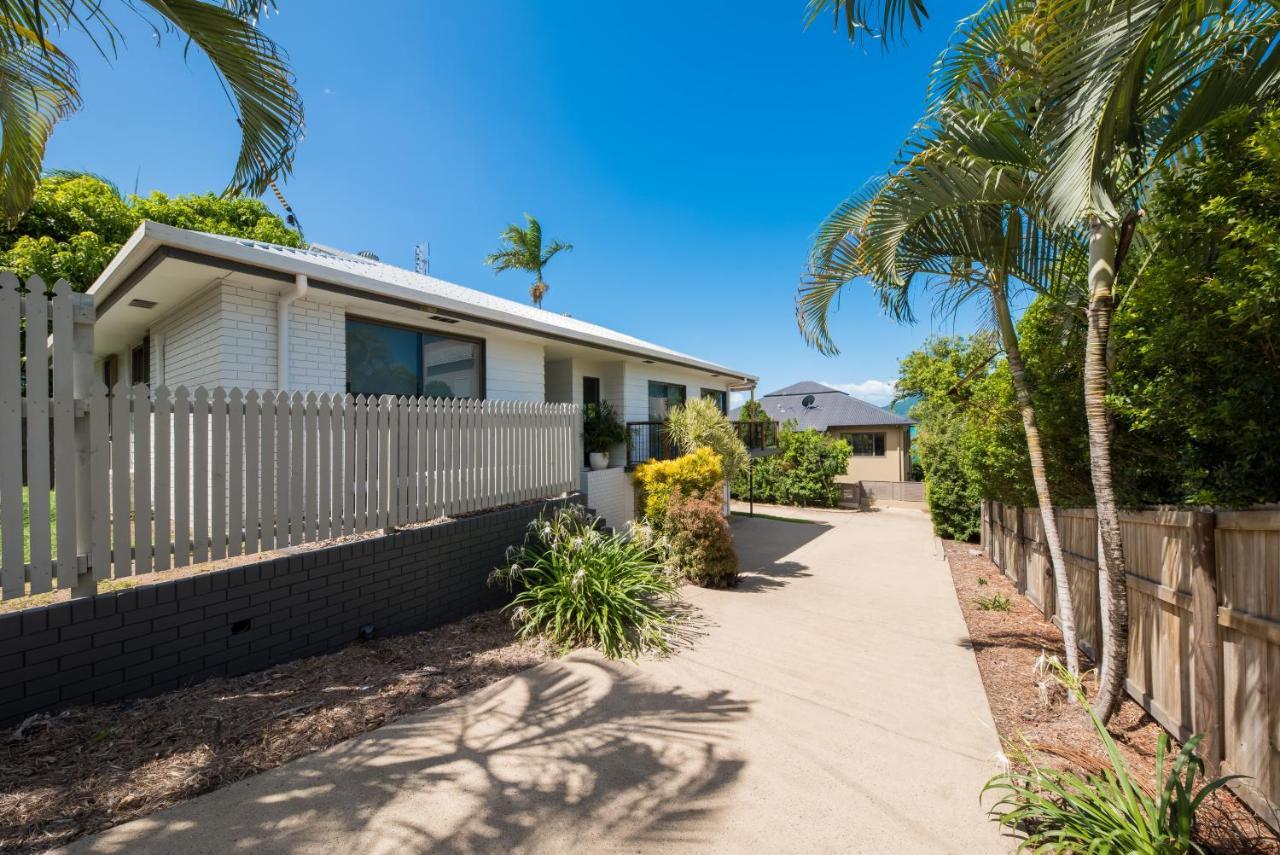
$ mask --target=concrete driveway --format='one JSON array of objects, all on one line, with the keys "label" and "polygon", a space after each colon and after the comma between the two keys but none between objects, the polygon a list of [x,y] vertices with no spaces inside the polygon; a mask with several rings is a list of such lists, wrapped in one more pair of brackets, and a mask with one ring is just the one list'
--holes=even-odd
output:
[{"label": "concrete driveway", "polygon": [[477,692],[174,808],[78,842],[71,851],[147,853],[300,852],[316,853],[469,852],[1003,852],[1011,849],[979,807],[978,790],[996,768],[997,739],[945,562],[936,554],[927,518],[915,511],[786,512],[810,523],[738,518],[733,522],[745,578],[735,591],[686,591],[703,616],[702,634],[686,650],[665,660],[618,665],[586,652],[535,668]]}]

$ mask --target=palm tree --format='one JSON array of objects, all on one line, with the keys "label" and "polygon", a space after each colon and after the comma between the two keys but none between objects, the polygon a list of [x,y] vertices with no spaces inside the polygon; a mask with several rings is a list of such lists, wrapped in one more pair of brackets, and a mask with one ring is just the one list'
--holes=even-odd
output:
[{"label": "palm tree", "polygon": [[[82,33],[108,59],[116,54],[124,36],[104,3],[79,3],[74,0],[0,0],[0,123],[4,133],[0,148],[0,217],[12,226],[30,202],[39,178],[47,142],[57,122],[76,112],[81,105],[77,66],[50,38],[71,31]],[[288,174],[303,126],[303,108],[284,52],[255,26],[257,18],[274,10],[276,0],[122,0],[119,11],[138,14],[148,9],[154,17],[147,19],[157,32],[177,32],[205,53],[232,97],[241,134],[241,150],[227,192],[257,195],[274,179]]]},{"label": "palm tree", "polygon": [[516,224],[510,224],[501,235],[503,247],[486,257],[485,264],[494,267],[495,274],[510,270],[520,270],[535,274],[535,280],[529,289],[533,305],[540,307],[545,294],[549,291],[549,287],[543,280],[543,269],[554,256],[563,251],[572,251],[572,245],[555,240],[544,248],[541,226],[537,219],[526,213],[527,226],[523,228]]},{"label": "palm tree", "polygon": [[1079,236],[1047,224],[1028,204],[1036,171],[1035,145],[1010,101],[988,102],[1009,69],[973,66],[969,87],[954,87],[950,99],[941,101],[906,149],[910,155],[897,171],[846,200],[821,227],[811,257],[810,275],[800,290],[796,314],[805,338],[823,352],[835,352],[827,320],[832,306],[845,286],[862,277],[869,278],[887,312],[902,323],[915,321],[910,299],[916,286],[938,289],[938,305],[946,312],[975,297],[986,301],[1005,352],[1023,422],[1034,484],[1053,572],[1068,668],[1079,673],[1077,632],[1073,604],[1032,395],[1010,308],[1011,292],[1022,287],[1049,294],[1083,271],[1084,257]]},{"label": "palm tree", "polygon": [[[1175,168],[1211,124],[1229,110],[1273,103],[1280,91],[1280,15],[1274,5],[1242,0],[1201,3],[1190,0],[1053,0],[1023,12],[995,2],[973,16],[987,25],[974,28],[948,51],[953,56],[977,56],[990,48],[992,34],[1013,32],[1038,55],[1036,115],[1032,131],[1044,153],[1044,167],[1035,188],[1034,207],[1060,227],[1088,229],[1087,318],[1084,389],[1091,471],[1099,528],[1103,641],[1101,679],[1093,707],[1107,721],[1123,695],[1128,663],[1128,595],[1118,507],[1112,476],[1111,420],[1107,402],[1111,320],[1115,307],[1117,279],[1140,222],[1143,201],[1160,170]],[[851,40],[878,14],[886,24],[885,41],[900,35],[909,13],[918,25],[924,12],[917,0],[809,0],[810,19],[829,8],[844,14]]]},{"label": "palm tree", "polygon": [[1099,525],[1103,643],[1101,678],[1094,709],[1105,720],[1113,713],[1123,695],[1128,661],[1128,593],[1118,507],[1112,478],[1111,415],[1106,401],[1110,372],[1110,327],[1117,297],[1116,283],[1140,220],[1144,201],[1161,170],[1175,169],[1211,124],[1231,109],[1269,104],[1280,92],[1280,16],[1274,6],[1241,1],[1204,4],[1183,0],[1058,0],[1036,21],[1035,36],[1043,54],[1043,95],[1035,131],[1045,144],[1046,168],[1038,191],[1048,213],[1058,223],[1087,224],[1089,231],[1088,328],[1084,370],[1084,389],[1092,479]]}]

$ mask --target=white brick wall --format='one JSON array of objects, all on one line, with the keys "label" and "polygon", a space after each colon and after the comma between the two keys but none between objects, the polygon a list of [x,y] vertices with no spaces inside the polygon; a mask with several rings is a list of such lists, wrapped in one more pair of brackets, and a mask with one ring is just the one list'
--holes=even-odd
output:
[{"label": "white brick wall", "polygon": [[610,468],[596,471],[585,470],[583,480],[587,496],[587,505],[606,521],[608,525],[618,531],[624,531],[635,518],[635,491],[630,474],[621,468]]},{"label": "white brick wall", "polygon": [[292,388],[340,394],[346,390],[345,311],[341,306],[322,303],[311,299],[302,299],[294,302],[290,308],[289,331],[291,339],[289,381]]},{"label": "white brick wall", "polygon": [[[168,315],[151,330],[151,364],[154,383],[171,387],[186,386],[193,388],[201,385],[212,386],[221,382],[220,368],[222,343],[220,285],[214,284]],[[128,357],[126,353],[121,359],[122,376],[128,369]]]},{"label": "white brick wall", "polygon": [[227,283],[222,288],[222,328],[221,381],[225,386],[246,389],[273,390],[278,388],[276,333],[278,290],[265,286],[251,286]]},{"label": "white brick wall", "polygon": [[[171,386],[221,386],[274,391],[278,385],[276,334],[280,290],[274,286],[215,282],[186,304],[160,320],[152,330],[153,380]],[[703,388],[727,389],[727,380],[701,372],[656,364],[651,365],[602,352],[600,360],[575,359],[552,362],[549,373],[545,365],[545,347],[538,341],[500,330],[485,330],[486,394],[490,399],[525,401],[570,401],[581,405],[583,376],[600,377],[602,398],[615,404],[624,421],[647,421],[649,379],[684,384],[691,399]],[[290,307],[289,387],[299,391],[343,392],[346,386],[345,308],[328,294],[313,291]],[[616,462],[625,459],[620,445]]]}]

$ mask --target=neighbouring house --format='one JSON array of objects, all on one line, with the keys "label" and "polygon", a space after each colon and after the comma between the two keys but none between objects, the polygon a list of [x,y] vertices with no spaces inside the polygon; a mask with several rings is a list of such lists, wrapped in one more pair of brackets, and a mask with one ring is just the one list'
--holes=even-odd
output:
[{"label": "neighbouring house", "polygon": [[[865,495],[879,502],[902,502],[914,506],[924,499],[915,486],[891,490],[876,485],[881,482],[903,483],[911,481],[910,443],[913,420],[854,397],[842,391],[811,381],[803,381],[769,393],[757,400],[769,418],[780,423],[793,422],[797,429],[824,432],[848,441],[851,449],[845,476],[837,479],[847,485],[861,485],[859,494],[849,496],[856,503]],[[730,415],[737,418],[740,408]]]},{"label": "neighbouring house", "polygon": [[589,503],[617,526],[633,516],[632,489],[624,468],[650,455],[647,438],[671,405],[696,396],[713,397],[726,411],[729,391],[755,388],[753,375],[562,314],[527,305],[357,255],[318,247],[299,249],[185,230],[145,221],[89,290],[96,308],[95,353],[99,375],[110,387],[121,381],[133,384],[387,395],[449,397],[582,404],[608,400],[629,425],[633,441],[612,450],[610,470],[583,473]]}]

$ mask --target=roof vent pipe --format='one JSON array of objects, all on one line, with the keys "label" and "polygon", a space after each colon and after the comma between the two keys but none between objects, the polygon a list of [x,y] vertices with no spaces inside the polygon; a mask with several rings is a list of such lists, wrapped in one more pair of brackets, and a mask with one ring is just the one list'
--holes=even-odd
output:
[{"label": "roof vent pipe", "polygon": [[277,349],[278,387],[279,391],[289,391],[289,308],[298,299],[304,296],[308,290],[308,277],[304,274],[296,274],[293,288],[282,292],[278,300],[277,317]]}]

